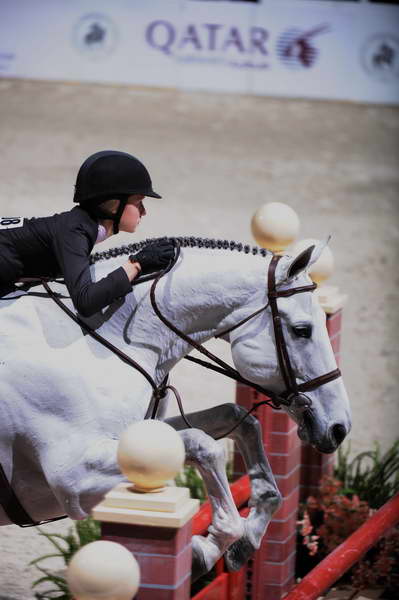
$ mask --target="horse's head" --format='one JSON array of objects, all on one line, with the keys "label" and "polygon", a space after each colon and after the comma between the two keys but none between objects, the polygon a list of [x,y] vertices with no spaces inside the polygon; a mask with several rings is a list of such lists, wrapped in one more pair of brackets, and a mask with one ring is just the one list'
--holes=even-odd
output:
[{"label": "horse's head", "polygon": [[[301,290],[302,286],[311,286],[311,281],[307,273],[309,268],[319,257],[324,245],[319,244],[308,249],[295,257],[283,256],[276,265],[275,280],[277,295],[276,303],[283,335],[295,387],[320,377],[335,371],[337,367],[326,327],[326,316],[319,303],[317,296],[309,289]],[[325,383],[319,380],[317,387],[302,394],[292,394],[291,405],[282,407],[298,424],[298,433],[301,439],[308,442],[321,451],[327,453],[335,451],[350,430],[351,424],[350,410],[346,390],[340,376]],[[230,333],[230,337],[233,359],[236,367],[243,377],[278,394],[284,394],[287,388],[286,378],[277,356],[278,346],[270,303],[266,310]],[[267,301],[267,277],[262,283],[265,287],[265,305]],[[294,288],[297,292],[292,295],[279,295]]]}]

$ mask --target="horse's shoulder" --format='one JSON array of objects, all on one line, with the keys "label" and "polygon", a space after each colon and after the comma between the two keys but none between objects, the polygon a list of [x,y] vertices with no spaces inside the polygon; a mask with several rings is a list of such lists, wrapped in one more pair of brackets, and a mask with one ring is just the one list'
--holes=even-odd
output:
[{"label": "horse's shoulder", "polygon": [[13,297],[2,299],[0,305],[0,321],[2,330],[6,330],[10,334],[15,335],[22,330],[26,330],[27,329],[37,331],[41,329],[40,322],[36,309],[34,299],[33,297],[26,294],[21,296],[16,295]]}]

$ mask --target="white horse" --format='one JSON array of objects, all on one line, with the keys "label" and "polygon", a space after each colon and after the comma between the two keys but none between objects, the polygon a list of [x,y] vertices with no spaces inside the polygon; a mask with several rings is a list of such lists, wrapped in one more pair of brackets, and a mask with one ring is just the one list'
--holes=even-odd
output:
[{"label": "white horse", "polygon": [[[117,440],[128,425],[144,418],[152,398],[152,388],[146,379],[89,336],[50,299],[18,292],[0,300],[0,398],[0,461],[16,495],[31,518],[37,521],[66,514],[73,519],[83,519],[107,491],[123,480],[116,461]],[[193,568],[197,575],[210,569],[224,553],[231,569],[239,568],[261,541],[273,513],[278,507],[281,499],[263,448],[257,420],[250,415],[230,435],[242,452],[251,481],[250,515],[245,519],[240,518],[231,496],[226,478],[224,452],[215,439],[240,421],[244,411],[232,402],[187,415],[195,429],[189,429],[180,416],[166,420],[179,431],[185,444],[187,461],[200,469],[214,510],[208,537],[193,537]],[[267,270],[272,255],[261,256],[223,249],[183,248],[178,261],[171,271],[161,279],[156,290],[157,302],[163,314],[197,342],[201,343],[227,330],[267,303]],[[87,322],[99,333],[135,360],[160,384],[175,364],[191,351],[191,346],[168,329],[154,313],[149,298],[150,283],[144,283]],[[327,333],[324,314],[313,294],[307,292],[278,299],[284,334],[293,369],[298,383],[315,378],[337,368]],[[298,424],[299,436],[323,452],[333,452],[351,428],[350,410],[342,378],[338,378],[307,394],[311,399],[311,407],[305,411],[294,404],[285,409]],[[270,308],[223,336],[230,345],[235,368],[249,380],[277,392],[285,389],[277,360]],[[323,249],[317,245],[304,262],[297,257],[284,256],[277,265],[276,284],[279,290],[310,284],[307,270]],[[93,277],[96,281],[121,264],[126,257],[116,256],[93,264]],[[0,524],[7,525],[11,521],[0,506]],[[65,286],[52,284],[53,289],[65,294]],[[164,410],[160,409],[156,418],[164,419]]]}]

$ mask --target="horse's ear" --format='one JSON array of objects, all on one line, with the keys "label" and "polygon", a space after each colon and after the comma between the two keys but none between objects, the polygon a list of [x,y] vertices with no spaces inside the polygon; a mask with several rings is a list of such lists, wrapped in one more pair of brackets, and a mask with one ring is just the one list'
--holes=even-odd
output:
[{"label": "horse's ear", "polygon": [[296,277],[303,271],[307,269],[319,259],[324,249],[332,236],[328,236],[326,240],[316,243],[310,246],[298,254],[286,267],[286,279],[290,279]]},{"label": "horse's ear", "polygon": [[294,259],[288,268],[287,273],[287,280],[296,276],[302,271],[306,269],[309,265],[313,250],[315,249],[315,245],[311,245],[311,246],[304,250],[297,256]]}]

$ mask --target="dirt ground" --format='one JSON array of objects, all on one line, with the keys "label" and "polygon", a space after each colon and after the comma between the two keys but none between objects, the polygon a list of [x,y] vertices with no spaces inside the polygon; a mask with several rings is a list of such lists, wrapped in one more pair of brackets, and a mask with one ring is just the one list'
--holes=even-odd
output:
[{"label": "dirt ground", "polygon": [[[249,227],[251,216],[262,203],[273,201],[285,202],[295,209],[302,222],[300,237],[322,238],[332,233],[331,247],[336,261],[336,271],[330,282],[349,295],[344,314],[341,364],[353,411],[352,452],[370,449],[375,440],[385,448],[399,436],[398,380],[398,317],[399,200],[399,112],[398,108],[220,94],[188,93],[156,89],[2,80],[0,84],[0,212],[5,215],[46,215],[70,208],[77,169],[86,156],[98,150],[110,148],[128,151],[140,157],[149,168],[155,188],[165,199],[146,201],[148,214],[135,239],[162,235],[192,235],[232,239],[254,244]],[[38,574],[26,563],[49,549],[34,530],[3,526],[0,537],[0,600],[26,600],[33,597],[29,584]],[[234,385],[189,364],[178,366],[174,379],[188,409],[211,406],[234,398]],[[70,521],[46,526],[47,531],[65,531]],[[212,342],[209,346],[228,358],[223,343]],[[122,234],[107,245],[118,245],[127,240]]]}]

